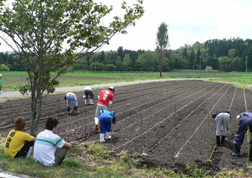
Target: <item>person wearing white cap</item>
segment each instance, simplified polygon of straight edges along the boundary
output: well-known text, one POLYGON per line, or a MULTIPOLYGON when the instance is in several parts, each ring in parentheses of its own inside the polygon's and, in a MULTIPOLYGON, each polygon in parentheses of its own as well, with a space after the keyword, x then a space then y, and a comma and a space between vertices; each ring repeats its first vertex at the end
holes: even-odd
POLYGON ((114 95, 115 89, 113 86, 109 87, 108 89, 102 90, 98 96, 98 100, 96 109, 95 118, 94 117, 95 123, 95 129, 96 131, 100 129, 98 128, 100 112, 102 110, 108 110, 108 108, 113 102, 114 95))
POLYGON ((89 104, 94 104, 93 101, 94 96, 92 88, 90 86, 86 86, 84 89, 84 96, 83 94, 84 102, 85 106, 87 104, 88 96, 90 96, 90 100, 89 104))

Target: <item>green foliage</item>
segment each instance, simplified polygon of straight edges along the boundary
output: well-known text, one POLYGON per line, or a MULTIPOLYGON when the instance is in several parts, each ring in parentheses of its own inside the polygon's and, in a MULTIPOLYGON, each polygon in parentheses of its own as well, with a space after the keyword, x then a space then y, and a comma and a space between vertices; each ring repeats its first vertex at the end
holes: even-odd
POLYGON ((0 71, 9 71, 9 68, 4 64, 0 64, 0 71))
POLYGON ((20 85, 19 88, 19 90, 23 96, 24 95, 27 94, 30 90, 30 85, 20 85))
POLYGON ((115 71, 116 70, 116 66, 112 64, 106 64, 105 66, 105 70, 108 71, 115 71))
POLYGON ((231 64, 232 58, 231 58, 227 56, 222 56, 218 58, 219 62, 219 70, 227 71, 231 71, 231 64))
POLYGON ((100 144, 96 144, 94 143, 90 145, 86 150, 86 152, 90 154, 96 156, 94 157, 98 157, 107 158, 105 159, 109 158, 109 156, 108 152, 104 150, 103 146, 100 144))
POLYGON ((146 52, 142 54, 139 55, 136 61, 138 65, 140 70, 143 71, 155 71, 155 69, 156 57, 154 52, 149 51, 147 52, 146 52))
POLYGON ((210 66, 206 66, 205 70, 208 71, 212 71, 214 69, 210 66))
POLYGON ((168 25, 166 23, 162 22, 158 28, 157 36, 156 45, 157 45, 157 49, 165 50, 168 46, 169 48, 169 42, 168 29, 168 25))
POLYGON ((187 175, 191 176, 189 177, 198 178, 203 177, 202 170, 198 168, 191 169, 193 168, 189 167, 191 166, 187 164, 186 167, 187 175))
POLYGON ((157 36, 156 40, 156 44, 157 60, 159 65, 160 77, 162 77, 163 66, 165 58, 165 51, 168 46, 169 48, 169 42, 168 29, 168 25, 163 22, 162 22, 158 28, 157 36))
MULTIPOLYGON (((28 84, 21 88, 21 94, 28 90, 31 92, 31 98, 32 102, 31 107, 32 113, 37 112, 37 102, 41 102, 41 97, 45 91, 54 92, 54 88, 57 84, 56 79, 61 75, 67 72, 67 68, 75 63, 78 59, 91 54, 105 44, 108 44, 110 39, 117 33, 127 33, 126 28, 130 25, 135 25, 135 21, 143 16, 144 11, 142 5, 142 0, 136 0, 137 2, 133 7, 127 6, 125 1, 120 8, 125 12, 123 20, 116 16, 112 22, 107 27, 102 24, 101 19, 108 15, 113 8, 101 3, 96 3, 91 0, 87 1, 51 0, 44 1, 38 0, 26 0, 22 1, 14 0, 11 6, 6 5, 6 1, 1 1, 0 8, 0 29, 1 33, 0 38, 15 51, 17 55, 22 61, 28 73, 29 79, 28 84), (2 35, 7 35, 11 42, 5 41, 6 37, 2 35), (53 78, 51 74, 53 72, 57 73, 53 78)), ((31 122, 31 134, 36 136, 36 130, 38 119, 34 113, 31 122)), ((38 110, 41 110, 40 105, 38 110)))
POLYGON ((96 62, 92 63, 91 63, 90 67, 89 67, 91 71, 103 71, 104 69, 104 64, 96 62))
POLYGON ((125 71, 132 71, 133 69, 132 64, 133 64, 131 59, 129 55, 130 54, 126 54, 123 60, 123 66, 125 71))

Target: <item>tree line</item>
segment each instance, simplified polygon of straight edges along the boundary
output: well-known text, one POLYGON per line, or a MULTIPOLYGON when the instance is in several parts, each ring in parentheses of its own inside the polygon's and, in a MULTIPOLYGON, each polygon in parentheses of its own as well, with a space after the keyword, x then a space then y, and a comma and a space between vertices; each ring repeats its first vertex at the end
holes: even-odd
MULTIPOLYGON (((196 42, 192 45, 186 45, 176 50, 165 50, 164 58, 163 71, 167 72, 173 69, 181 69, 204 70, 207 66, 211 66, 214 70, 229 71, 252 71, 252 40, 248 39, 244 40, 240 38, 234 38, 230 39, 224 39, 220 40, 216 39, 207 41, 203 43, 196 42)), ((159 66, 157 58, 157 52, 153 51, 137 50, 138 51, 123 49, 123 47, 119 47, 116 51, 106 51, 97 52, 92 55, 85 56, 77 61, 67 69, 70 71, 150 71, 155 72, 159 71, 159 66)), ((21 58, 14 53, 2 53, 0 55, 0 71, 8 70, 13 71, 24 71, 26 70, 21 58)))

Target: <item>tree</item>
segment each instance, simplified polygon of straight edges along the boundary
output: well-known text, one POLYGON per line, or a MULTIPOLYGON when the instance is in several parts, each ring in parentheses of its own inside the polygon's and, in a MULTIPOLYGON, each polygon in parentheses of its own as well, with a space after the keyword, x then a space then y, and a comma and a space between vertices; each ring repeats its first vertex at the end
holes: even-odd
POLYGON ((56 79, 62 74, 66 72, 67 67, 71 65, 80 58, 91 54, 101 48, 104 44, 108 44, 110 39, 117 33, 127 33, 126 28, 130 25, 135 25, 135 21, 140 18, 143 14, 142 0, 138 0, 132 7, 126 5, 126 2, 123 2, 121 8, 126 12, 122 19, 117 16, 114 17, 112 22, 106 26, 101 23, 102 19, 111 12, 113 8, 101 3, 94 3, 93 0, 86 1, 52 0, 14 0, 11 7, 7 7, 6 0, 0 1, 0 29, 1 33, 0 38, 18 54, 21 56, 29 76, 29 80, 28 84, 20 88, 21 93, 31 92, 31 113, 32 113, 30 125, 32 135, 36 135, 38 122, 41 115, 41 105, 44 92, 53 93, 58 83, 56 79), (6 40, 6 35, 12 42, 6 40), (57 73, 52 77, 51 72, 57 73))
POLYGON ((9 71, 9 68, 5 66, 7 65, 4 64, 0 64, 0 71, 9 71))
POLYGON ((129 55, 130 54, 126 54, 123 60, 123 62, 124 70, 128 71, 132 71, 133 68, 131 67, 132 63, 132 61, 129 55))
POLYGON ((155 61, 156 61, 155 57, 154 52, 148 51, 144 53, 139 55, 137 60, 136 61, 138 65, 138 68, 142 71, 153 71, 154 73, 155 67, 155 61))
POLYGON ((125 55, 124 52, 123 47, 120 46, 117 50, 118 56, 122 57, 120 58, 123 59, 124 59, 125 55))
POLYGON ((162 77, 162 73, 164 61, 165 55, 165 51, 169 46, 168 28, 168 25, 163 22, 163 24, 162 22, 158 29, 156 43, 157 49, 156 47, 157 56, 158 64, 159 62, 160 77, 162 77))
POLYGON ((234 71, 241 71, 241 65, 240 67, 241 59, 238 57, 237 57, 233 59, 231 63, 231 70, 234 71))
POLYGON ((124 67, 123 68, 123 63, 120 56, 117 56, 117 58, 115 62, 116 69, 119 71, 123 71, 124 67))
POLYGON ((200 71, 201 70, 202 62, 202 56, 201 55, 200 48, 197 49, 196 58, 196 63, 199 67, 200 71))
POLYGON ((218 58, 219 64, 219 70, 227 71, 231 71, 231 66, 232 58, 231 58, 227 56, 222 56, 218 58))
POLYGON ((193 71, 195 68, 195 53, 193 49, 192 48, 191 53, 189 58, 193 71))

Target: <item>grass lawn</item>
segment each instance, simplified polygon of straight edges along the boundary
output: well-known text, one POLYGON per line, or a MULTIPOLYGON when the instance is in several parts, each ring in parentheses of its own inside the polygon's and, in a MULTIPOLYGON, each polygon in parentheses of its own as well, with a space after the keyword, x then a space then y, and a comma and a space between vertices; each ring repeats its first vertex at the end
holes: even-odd
MULTIPOLYGON (((67 73, 59 77, 58 80, 60 82, 58 87, 77 86, 90 85, 94 84, 109 83, 131 81, 139 80, 156 79, 160 79, 159 72, 117 72, 108 73, 102 72, 75 72, 71 73, 67 73)), ((251 73, 231 72, 227 73, 221 72, 193 72, 195 73, 189 72, 164 72, 162 78, 207 78, 211 81, 226 82, 230 82, 235 83, 236 86, 246 88, 248 84, 252 84, 252 80, 251 73)), ((2 81, 3 85, 3 91, 17 91, 20 86, 28 83, 28 74, 25 72, 1 72, 3 75, 2 81)), ((54 76, 54 74, 51 75, 54 76)))

